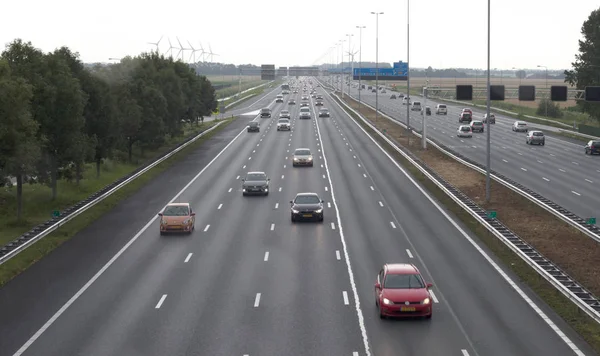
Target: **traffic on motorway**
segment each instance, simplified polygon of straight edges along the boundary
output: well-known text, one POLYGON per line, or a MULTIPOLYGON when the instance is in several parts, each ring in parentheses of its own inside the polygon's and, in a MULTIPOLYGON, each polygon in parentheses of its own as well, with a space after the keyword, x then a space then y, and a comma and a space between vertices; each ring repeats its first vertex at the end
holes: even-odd
MULTIPOLYGON (((221 151, 203 165, 199 173, 173 188, 177 195, 156 214, 83 290, 74 290, 74 299, 49 313, 30 317, 31 322, 5 332, 11 337, 11 354, 20 348, 23 355, 119 354, 151 354, 270 355, 281 354, 314 355, 398 355, 409 349, 409 354, 442 355, 566 355, 588 347, 550 311, 542 305, 512 275, 496 264, 465 230, 412 181, 338 105, 313 77, 290 81, 289 89, 278 88, 258 101, 258 110, 240 118, 244 125, 228 135, 221 151), (50 319, 49 323, 36 324, 32 321, 50 319), (437 215, 435 225, 429 220, 437 215)), ((107 232, 112 226, 101 220, 107 232)))

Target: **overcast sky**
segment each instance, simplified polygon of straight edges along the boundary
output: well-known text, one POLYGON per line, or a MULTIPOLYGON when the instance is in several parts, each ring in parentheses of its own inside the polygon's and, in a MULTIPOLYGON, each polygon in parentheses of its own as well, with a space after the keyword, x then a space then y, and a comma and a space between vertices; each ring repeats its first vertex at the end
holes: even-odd
MULTIPOLYGON (((343 50, 348 51, 348 34, 355 34, 351 39, 355 52, 359 47, 359 32, 356 25, 368 26, 362 32, 362 60, 375 61, 375 17, 370 11, 385 12, 379 18, 379 61, 390 62, 407 59, 407 0, 352 1, 308 0, 290 2, 273 0, 253 1, 240 0, 226 1, 147 0, 143 1, 113 0, 96 1, 54 0, 30 0, 26 1, 3 1, 0 17, 0 43, 5 44, 19 37, 48 52, 64 44, 79 53, 85 62, 107 61, 109 57, 135 55, 154 48, 146 42, 156 42, 164 35, 160 48, 163 53, 168 47, 168 37, 175 47, 177 35, 186 48, 188 40, 197 49, 202 44, 207 51, 210 43, 216 61, 239 64, 311 65, 329 60, 328 51, 339 40, 346 39, 343 50)), ((492 0, 491 34, 491 68, 534 68, 539 64, 555 70, 569 67, 578 49, 581 27, 591 11, 600 7, 599 0, 492 0)), ((411 66, 440 68, 457 67, 485 68, 487 55, 487 0, 412 0, 410 12, 411 66)))

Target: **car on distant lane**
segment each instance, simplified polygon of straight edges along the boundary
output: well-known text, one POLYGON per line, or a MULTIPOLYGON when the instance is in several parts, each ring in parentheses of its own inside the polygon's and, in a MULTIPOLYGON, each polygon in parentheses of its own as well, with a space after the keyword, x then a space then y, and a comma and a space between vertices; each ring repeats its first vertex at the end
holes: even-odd
POLYGON ((283 103, 284 100, 283 95, 280 94, 276 96, 276 103, 283 103))
POLYGON ((300 108, 299 119, 311 119, 311 117, 310 108, 307 106, 300 108))
POLYGON ((297 148, 294 152, 292 158, 292 163, 293 167, 300 166, 313 166, 313 156, 309 148, 297 148))
POLYGON ((191 234, 195 229, 195 215, 189 203, 169 203, 162 212, 158 213, 160 220, 160 225, 159 229, 161 235, 172 232, 177 233, 184 233, 191 234))
POLYGON ((315 193, 298 193, 294 199, 290 201, 291 207, 291 222, 296 222, 302 220, 316 220, 323 223, 324 217, 324 212, 323 214, 324 207, 323 205, 324 201, 315 193))
POLYGON ((381 269, 377 276, 374 288, 375 292, 375 303, 378 308, 380 318, 393 317, 424 317, 428 319, 432 318, 433 306, 432 308, 433 300, 430 290, 433 286, 431 283, 426 283, 418 268, 414 264, 402 263, 395 264, 385 264, 381 269))
POLYGON ((290 120, 286 118, 281 118, 278 120, 277 127, 277 131, 290 131, 291 129, 291 127, 290 120))
POLYGON ((290 119, 291 117, 290 112, 287 110, 281 110, 279 116, 279 118, 285 118, 290 119))
POLYGON ((541 145, 545 145, 545 137, 543 132, 542 131, 538 131, 532 130, 534 131, 528 131, 526 137, 526 144, 532 145, 534 144, 541 145))
POLYGON ((600 141, 596 140, 590 140, 585 146, 585 154, 593 155, 594 154, 600 154, 600 141))
MULTIPOLYGON (((491 112, 489 122, 490 124, 494 124, 496 123, 496 119, 494 114, 492 113, 491 112)), ((487 114, 488 113, 485 113, 483 119, 483 123, 488 123, 487 114)))
POLYGON ((468 125, 460 125, 457 131, 457 136, 460 137, 466 137, 471 138, 472 136, 472 131, 470 126, 468 125))
POLYGON ((263 118, 271 118, 271 109, 267 108, 262 108, 260 112, 260 117, 263 118))
POLYGON ((447 115, 447 106, 444 104, 438 104, 436 107, 436 115, 441 115, 439 114, 447 115))
POLYGON ((321 108, 319 111, 318 116, 321 117, 330 117, 330 114, 328 109, 326 108, 321 108))
POLYGON ((472 113, 467 112, 463 111, 459 116, 459 123, 464 122, 469 122, 469 124, 472 120, 472 113))
POLYGON ((269 195, 269 184, 270 180, 266 174, 267 173, 261 172, 256 171, 254 172, 248 172, 242 180, 242 188, 243 196, 259 194, 258 195, 269 195))
POLYGON ((291 99, 288 101, 288 105, 295 105, 296 103, 297 102, 293 99, 291 99))
POLYGON ((255 121, 250 121, 247 127, 247 132, 260 132, 260 127, 259 123, 255 121))
POLYGON ((472 120, 470 123, 471 128, 472 132, 479 132, 483 133, 484 131, 484 125, 482 121, 476 120, 472 120))
POLYGON ((528 132, 528 127, 526 122, 522 121, 515 121, 513 125, 512 126, 512 131, 519 132, 528 132))
POLYGON ((317 100, 315 104, 315 106, 323 106, 324 104, 325 103, 321 100, 317 100))

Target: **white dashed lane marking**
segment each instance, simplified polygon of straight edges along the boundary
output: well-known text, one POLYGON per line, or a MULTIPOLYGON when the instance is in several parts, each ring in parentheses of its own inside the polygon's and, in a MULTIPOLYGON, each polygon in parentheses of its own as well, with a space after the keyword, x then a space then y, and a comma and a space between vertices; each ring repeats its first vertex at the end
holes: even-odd
POLYGON ((338 250, 336 250, 336 258, 337 260, 341 260, 340 251, 338 250))
POLYGON ((223 204, 219 204, 218 209, 219 210, 222 208, 223 204))
POLYGON ((578 196, 581 196, 581 194, 575 191, 571 191, 572 193, 578 196))
POLYGON ((204 230, 204 232, 208 231, 208 230, 210 226, 210 224, 206 225, 206 226, 204 230))
POLYGON ((255 299, 254 306, 255 308, 259 306, 261 295, 261 293, 257 293, 255 299))
POLYGON ((413 256, 410 250, 408 249, 406 249, 407 255, 410 257, 408 258, 413 258, 413 256))
POLYGON ((231 192, 232 190, 232 188, 229 188, 228 192, 231 192))
POLYGON ((193 254, 194 253, 189 253, 184 261, 184 263, 188 263, 191 258, 193 254))
POLYGON ((331 223, 331 227, 334 231, 335 229, 335 225, 332 221, 331 223))
POLYGON ((343 291, 343 295, 344 305, 349 305, 349 300, 348 295, 346 291, 343 291))
POLYGON ((548 178, 544 177, 541 178, 548 182, 550 181, 548 178))
POLYGON ((381 207, 384 207, 383 203, 380 201, 378 202, 381 207))
POLYGON ((269 258, 269 251, 266 251, 264 257, 264 261, 267 262, 269 258))
POLYGON ((155 307, 155 309, 159 309, 162 305, 167 297, 167 294, 164 294, 160 299, 155 307))

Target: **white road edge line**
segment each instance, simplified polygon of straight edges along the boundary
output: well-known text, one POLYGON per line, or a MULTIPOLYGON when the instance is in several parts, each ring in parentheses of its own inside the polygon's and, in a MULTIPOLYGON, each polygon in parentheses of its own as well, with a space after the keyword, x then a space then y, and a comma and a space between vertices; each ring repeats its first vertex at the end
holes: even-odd
POLYGON ((414 257, 409 249, 406 249, 407 254, 409 257, 410 258, 414 258, 414 257))
POLYGON ((255 299, 254 306, 255 308, 259 306, 261 295, 261 293, 257 293, 255 299))
MULTIPOLYGON (((336 218, 338 222, 340 239, 342 243, 344 256, 354 299, 355 308, 363 340, 366 356, 370 356, 371 355, 367 333, 366 329, 364 316, 360 306, 360 300, 358 294, 356 283, 351 263, 349 256, 348 249, 344 234, 340 215, 336 200, 332 181, 328 166, 324 144, 323 147, 323 158, 329 183, 332 188, 331 193, 332 200, 336 213, 336 218)), ((322 141, 319 122, 317 120, 317 132, 320 140, 322 141)))
POLYGON ((349 305, 349 301, 347 291, 343 291, 342 293, 343 295, 344 305, 349 305))
POLYGON ((193 254, 194 253, 189 253, 184 261, 184 263, 188 263, 191 258, 193 254))
MULTIPOLYGON (((390 160, 413 184, 463 236, 482 256, 497 272, 519 295, 567 345, 573 352, 579 356, 586 356, 579 349, 545 313, 537 305, 502 269, 461 227, 457 222, 453 220, 439 204, 411 177, 405 169, 401 167, 385 149, 354 120, 348 113, 347 115, 356 125, 390 160)), ((359 319, 363 314, 357 306, 357 308, 360 313, 359 319)), ((366 331, 363 336, 366 343, 366 331)), ((367 348, 367 355, 371 355, 370 354, 367 348)))
POLYGON ((160 299, 155 307, 155 309, 160 309, 163 303, 167 297, 167 294, 164 294, 160 299))
POLYGON ((265 262, 268 261, 269 257, 269 251, 266 251, 264 256, 264 260, 265 262))

